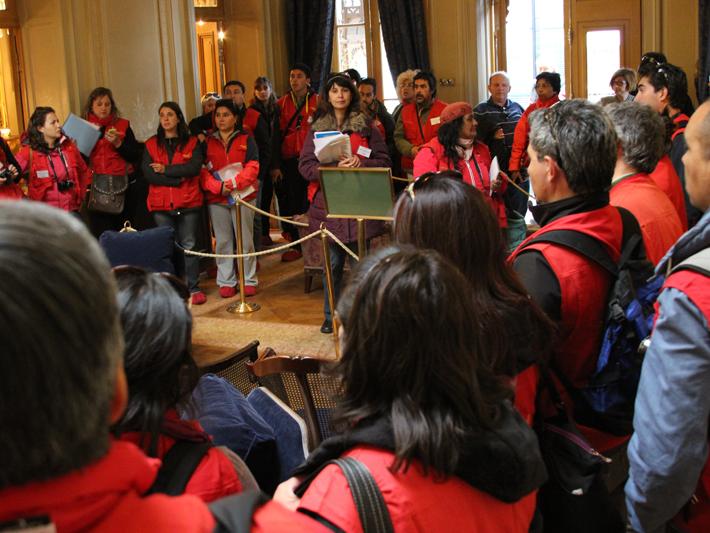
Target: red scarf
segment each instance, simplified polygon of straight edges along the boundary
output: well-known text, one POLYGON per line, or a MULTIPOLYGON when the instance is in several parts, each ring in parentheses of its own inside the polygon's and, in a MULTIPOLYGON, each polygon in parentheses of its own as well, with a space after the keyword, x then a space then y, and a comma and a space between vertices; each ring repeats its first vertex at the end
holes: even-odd
POLYGON ((100 118, 93 113, 94 112, 89 112, 86 119, 90 122, 98 125, 105 128, 115 123, 116 117, 114 113, 109 114, 106 118, 100 118))

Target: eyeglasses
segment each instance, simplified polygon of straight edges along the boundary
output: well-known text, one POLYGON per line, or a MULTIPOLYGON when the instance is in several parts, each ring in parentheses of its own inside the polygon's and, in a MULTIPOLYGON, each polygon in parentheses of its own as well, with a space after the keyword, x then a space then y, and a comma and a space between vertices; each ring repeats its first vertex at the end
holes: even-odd
POLYGON ((152 272, 141 267, 129 265, 122 265, 113 268, 112 271, 116 279, 127 278, 144 278, 150 275, 158 276, 169 282, 171 286, 182 300, 189 305, 191 299, 191 295, 184 281, 172 274, 165 272, 152 272))
POLYGON ((405 189, 413 202, 415 198, 415 191, 420 190, 426 183, 435 178, 447 178, 463 180, 463 176, 460 171, 446 169, 448 170, 444 170, 433 172, 428 172, 423 174, 410 183, 405 189))

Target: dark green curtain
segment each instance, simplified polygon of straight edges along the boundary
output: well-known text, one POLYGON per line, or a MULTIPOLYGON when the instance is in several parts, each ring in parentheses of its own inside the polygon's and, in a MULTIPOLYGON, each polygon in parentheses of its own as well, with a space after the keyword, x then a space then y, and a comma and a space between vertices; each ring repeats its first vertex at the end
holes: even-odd
POLYGON ((332 56, 335 7, 335 0, 287 0, 286 6, 287 20, 287 39, 289 58, 290 63, 301 62, 307 64, 312 70, 311 80, 313 89, 317 91, 328 75, 330 71, 332 56))
POLYGON ((378 0, 378 4, 384 42, 391 74, 394 82, 399 73, 408 69, 430 70, 428 48, 423 4, 422 0, 378 0))

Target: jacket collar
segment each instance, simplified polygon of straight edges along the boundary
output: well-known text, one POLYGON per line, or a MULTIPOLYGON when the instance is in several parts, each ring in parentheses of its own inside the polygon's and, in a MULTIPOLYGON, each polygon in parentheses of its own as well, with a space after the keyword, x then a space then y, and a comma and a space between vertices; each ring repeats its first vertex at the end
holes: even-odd
POLYGON ((681 236, 661 260, 656 268, 656 273, 665 273, 670 264, 671 268, 687 258, 704 249, 710 247, 710 208, 703 215, 696 225, 681 236))
POLYGON ((353 111, 346 119, 341 129, 337 127, 335 116, 329 112, 315 120, 311 126, 312 131, 335 131, 364 133, 368 131, 369 129, 367 116, 363 113, 358 111, 353 111))
POLYGON ((530 207, 531 212, 536 222, 542 227, 553 221, 568 215, 581 213, 591 211, 602 208, 609 204, 609 193, 605 191, 586 195, 578 195, 553 202, 540 204, 530 207))
MULTIPOLYGON (((497 427, 493 429, 469 434, 455 475, 468 484, 505 502, 514 502, 541 486, 548 477, 540 454, 536 435, 507 401, 497 427)), ((362 445, 369 445, 391 451, 395 449, 394 434, 390 419, 384 417, 364 422, 347 432, 324 441, 293 474, 307 476, 311 481, 327 462, 340 456, 349 449, 362 445)))

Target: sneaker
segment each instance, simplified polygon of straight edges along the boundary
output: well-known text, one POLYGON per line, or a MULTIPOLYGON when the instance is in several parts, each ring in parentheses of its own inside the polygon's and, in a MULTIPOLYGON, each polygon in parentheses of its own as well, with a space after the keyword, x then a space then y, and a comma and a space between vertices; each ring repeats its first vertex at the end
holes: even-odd
POLYGON ((333 328, 332 321, 328 319, 325 319, 320 329, 320 332, 324 334, 332 334, 333 332, 333 328))
POLYGON ((191 301, 192 305, 201 305, 207 302, 207 298, 203 291, 198 290, 198 291, 192 293, 191 297, 191 301))
POLYGON ((295 261, 301 258, 302 257, 302 253, 300 251, 296 250, 290 250, 285 252, 282 256, 282 262, 290 262, 295 261))
POLYGON ((293 238, 291 234, 285 231, 281 233, 281 234, 284 240, 288 242, 292 242, 293 240, 293 238))
POLYGON ((247 297, 254 296, 257 292, 257 286, 249 285, 245 285, 244 292, 244 296, 247 297))
POLYGON ((270 235, 263 235, 261 238, 261 242, 262 246, 270 246, 274 244, 274 243, 270 235))
POLYGON ((225 286, 221 286, 219 289, 219 293, 222 298, 230 298, 236 295, 237 292, 236 287, 225 286))

